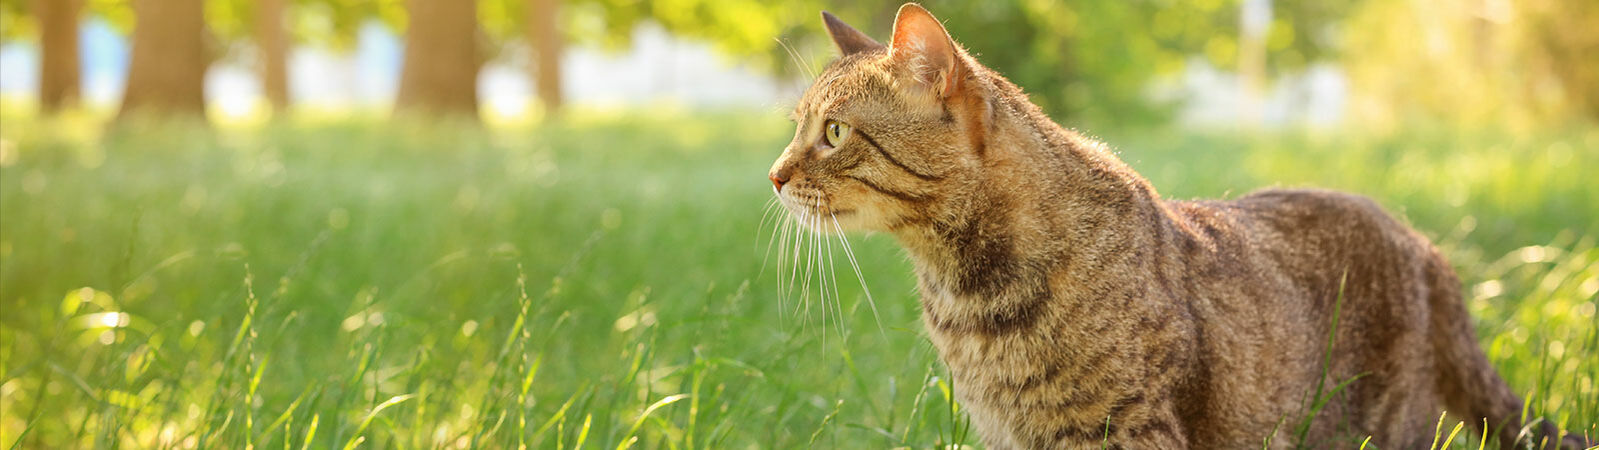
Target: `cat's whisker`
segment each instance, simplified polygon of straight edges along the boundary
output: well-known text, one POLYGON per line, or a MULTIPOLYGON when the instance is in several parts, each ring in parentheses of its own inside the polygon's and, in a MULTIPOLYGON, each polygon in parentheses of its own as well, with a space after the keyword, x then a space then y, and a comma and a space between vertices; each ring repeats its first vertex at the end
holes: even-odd
POLYGON ((816 218, 815 214, 807 214, 807 222, 813 247, 812 260, 816 268, 816 276, 817 300, 820 304, 822 343, 821 351, 825 357, 827 347, 827 323, 831 314, 831 309, 827 298, 825 266, 821 236, 815 229, 816 218))
POLYGON ((845 255, 859 281, 865 295, 881 334, 886 338, 886 330, 884 330, 879 312, 875 305, 875 301, 865 281, 857 259, 854 255, 848 240, 844 232, 835 215, 830 213, 834 229, 837 233, 845 255))
MULTIPOLYGON (((832 240, 825 236, 826 232, 819 232, 822 236, 827 245, 827 254, 825 262, 827 266, 826 275, 832 287, 833 297, 837 323, 839 327, 841 342, 845 337, 845 316, 836 273, 836 261, 834 257, 832 240)), ((822 219, 819 214, 816 221, 821 222, 822 219)))
POLYGON ((823 236, 817 232, 814 226, 817 216, 811 213, 807 218, 810 225, 812 240, 816 249, 813 255, 817 270, 816 269, 817 298, 820 303, 820 307, 825 353, 826 325, 827 321, 831 319, 832 309, 827 297, 827 284, 825 250, 823 236))
MULTIPOLYGON (((758 273, 757 277, 764 275, 765 270, 769 261, 773 245, 777 239, 778 233, 778 222, 774 221, 771 233, 763 257, 760 271, 758 273)), ((777 200, 775 197, 768 201, 761 221, 756 230, 758 240, 759 233, 763 230, 767 229, 766 225, 774 216, 772 214, 777 204, 777 200)))
MULTIPOLYGON (((798 286, 799 260, 802 249, 801 240, 802 227, 798 222, 798 217, 790 217, 790 221, 788 229, 791 233, 791 244, 789 250, 789 280, 786 291, 792 295, 793 289, 798 286)), ((796 297, 790 297, 792 300, 796 297)))
POLYGON ((787 255, 789 244, 788 238, 792 223, 792 218, 785 216, 778 218, 779 222, 775 224, 778 229, 775 233, 778 246, 778 251, 776 275, 778 292, 777 297, 780 312, 786 310, 786 302, 788 295, 788 290, 785 284, 784 267, 785 259, 787 255))
POLYGON ((807 245, 809 241, 805 231, 805 212, 800 212, 795 227, 796 239, 795 265, 794 270, 798 277, 794 286, 799 288, 798 299, 796 303, 796 313, 800 312, 801 308, 808 313, 803 316, 807 324, 809 320, 809 292, 808 288, 810 275, 809 252, 812 248, 807 245), (802 264, 801 258, 806 259, 803 263, 805 269, 799 269, 802 264))
POLYGON ((769 221, 776 217, 778 217, 772 213, 779 211, 777 208, 780 204, 780 199, 775 196, 766 201, 763 207, 763 213, 762 218, 758 226, 758 229, 763 229, 769 221))
MULTIPOLYGON (((826 324, 831 315, 831 308, 827 296, 826 285, 827 281, 826 274, 826 261, 824 257, 824 237, 816 231, 815 224, 818 218, 814 212, 808 216, 811 230, 811 238, 815 249, 813 256, 816 268, 816 278, 817 298, 820 304, 822 331, 825 340, 827 330, 826 324)), ((825 354, 826 344, 824 340, 823 349, 825 354)))
POLYGON ((794 49, 779 37, 774 37, 774 39, 786 51, 797 68, 804 69, 811 79, 815 79, 819 74, 806 62, 802 59, 794 49))
POLYGON ((776 210, 773 208, 779 204, 779 199, 775 196, 768 199, 763 206, 763 213, 762 218, 757 228, 760 229, 764 229, 765 225, 774 217, 772 213, 776 210))
MULTIPOLYGON (((814 229, 809 226, 812 221, 808 213, 804 219, 806 228, 807 236, 806 266, 802 288, 802 294, 806 299, 808 312, 810 307, 809 304, 810 297, 812 276, 820 271, 816 267, 818 249, 814 229)), ((825 331, 825 320, 823 324, 825 331)))

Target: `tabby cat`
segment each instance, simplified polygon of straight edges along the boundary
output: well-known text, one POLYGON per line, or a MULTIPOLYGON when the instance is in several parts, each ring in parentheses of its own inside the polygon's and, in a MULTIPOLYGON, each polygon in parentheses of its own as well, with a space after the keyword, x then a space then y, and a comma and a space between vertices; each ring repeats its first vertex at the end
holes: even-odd
MULTIPOLYGON (((1304 444, 1352 448, 1369 435, 1376 448, 1424 448, 1430 443, 1441 410, 1491 434, 1504 448, 1560 440, 1556 427, 1520 417, 1522 402, 1496 373, 1479 348, 1451 266, 1427 240, 1361 196, 1318 190, 1265 190, 1231 201, 1168 201, 1105 146, 1052 123, 1016 86, 981 64, 949 37, 941 24, 920 5, 905 4, 898 12, 890 45, 883 45, 824 12, 824 22, 842 55, 822 72, 795 108, 797 133, 768 173, 782 204, 795 216, 825 218, 815 231, 864 230, 892 233, 914 261, 926 330, 955 380, 959 398, 988 448, 1132 448, 1149 449, 1293 447, 1295 425, 1308 414, 1311 397, 1352 379, 1312 420, 1304 444)), ((1582 446, 1581 437, 1567 437, 1566 447, 1582 446)))

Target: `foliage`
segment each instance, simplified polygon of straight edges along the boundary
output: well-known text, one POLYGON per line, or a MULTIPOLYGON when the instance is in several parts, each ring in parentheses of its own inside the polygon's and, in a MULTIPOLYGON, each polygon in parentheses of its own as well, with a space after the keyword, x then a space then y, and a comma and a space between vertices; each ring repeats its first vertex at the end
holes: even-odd
POLYGON ((1528 43, 1529 59, 1563 87, 1565 106, 1599 121, 1599 59, 1593 56, 1599 53, 1599 29, 1591 24, 1599 23, 1599 4, 1577 0, 1532 0, 1520 3, 1518 27, 1524 41, 1528 43))
MULTIPOLYGON (((1574 116, 1599 117, 1599 65, 1599 27, 1585 26, 1599 19, 1599 3, 1580 0, 1448 0, 1424 2, 1265 0, 1272 12, 1262 43, 1266 79, 1295 74, 1316 62, 1336 62, 1349 74, 1355 94, 1351 116, 1378 126, 1408 117, 1441 117, 1476 125, 1509 117, 1521 123, 1560 121, 1574 116)), ((1183 100, 1150 87, 1200 63, 1225 71, 1240 71, 1241 49, 1254 44, 1240 41, 1242 0, 1151 0, 1060 2, 1029 0, 984 1, 927 0, 926 5, 946 22, 952 33, 984 62, 1022 85, 1049 112, 1076 125, 1163 123, 1183 100)), ((886 38, 900 0, 767 2, 751 0, 565 0, 560 21, 564 39, 577 44, 620 48, 629 43, 638 24, 653 22, 680 36, 709 41, 734 61, 788 77, 809 76, 833 54, 816 13, 826 8, 878 38, 886 38)), ((293 40, 342 50, 351 48, 362 25, 375 21, 399 32, 408 24, 403 0, 288 0, 293 40)), ((485 56, 519 62, 527 25, 526 0, 478 0, 485 56)), ((225 58, 237 54, 248 39, 253 2, 246 0, 206 0, 208 23, 225 58)), ((27 39, 32 33, 28 0, 0 0, 0 40, 27 39)), ((130 2, 123 0, 87 0, 89 13, 126 32, 134 25, 130 2)))
POLYGON ((125 34, 130 34, 136 20, 134 15, 132 1, 122 0, 86 0, 86 13, 103 20, 117 30, 125 34))
POLYGON ((30 14, 31 7, 30 0, 0 0, 0 43, 8 42, 33 36, 38 32, 34 29, 37 25, 30 14))
POLYGON ((1370 2, 1345 25, 1348 47, 1364 49, 1343 61, 1355 91, 1353 116, 1376 126, 1402 122, 1411 117, 1439 118, 1470 126, 1510 124, 1523 127, 1586 115, 1585 120, 1599 119, 1599 88, 1599 60, 1590 56, 1599 49, 1599 28, 1579 25, 1599 21, 1599 9, 1591 2, 1557 0, 1518 2, 1447 0, 1423 4, 1406 2, 1370 2))
MULTIPOLYGON (((1178 74, 1195 56, 1226 69, 1236 64, 1239 1, 1164 2, 1160 1, 1054 3, 1033 1, 963 2, 933 0, 926 5, 946 21, 956 39, 981 56, 981 60, 1031 90, 1035 99, 1058 117, 1124 123, 1163 122, 1174 103, 1151 99, 1148 84, 1160 77, 1178 74)), ((816 1, 777 2, 702 0, 573 0, 565 2, 564 24, 567 40, 619 49, 630 43, 635 27, 647 21, 657 23, 676 35, 706 40, 738 62, 787 76, 807 76, 832 56, 832 47, 821 27, 818 12, 827 8, 874 36, 886 39, 900 0, 884 0, 843 3, 816 1)), ((1334 26, 1352 7, 1337 2, 1280 2, 1266 36, 1267 68, 1271 73, 1291 73, 1311 62, 1335 55, 1334 26)), ((480 16, 491 54, 522 37, 519 32, 527 25, 523 2, 518 0, 482 0, 480 16)))
MULTIPOLYGON (((694 116, 668 111, 657 115, 583 116, 532 130, 441 129, 413 123, 280 123, 264 129, 206 131, 159 125, 101 137, 99 123, 7 117, 0 138, 0 343, 0 446, 26 437, 25 448, 209 446, 225 448, 334 447, 641 447, 928 447, 971 440, 948 397, 950 386, 923 334, 909 269, 892 240, 882 236, 849 239, 879 312, 875 315, 841 255, 811 276, 808 300, 787 287, 791 258, 768 253, 769 232, 782 216, 761 216, 770 195, 763 172, 791 131, 776 113, 694 116), (837 278, 836 295, 815 285, 821 272, 837 278)), ((1341 188, 1374 196, 1441 244, 1463 276, 1485 349, 1519 392, 1534 392, 1531 408, 1571 428, 1589 430, 1599 419, 1599 336, 1594 319, 1599 277, 1599 189, 1581 168, 1599 166, 1599 132, 1591 127, 1523 132, 1414 127, 1404 136, 1373 137, 1356 133, 1237 136, 1152 131, 1118 140, 1121 155, 1170 197, 1231 196, 1273 183, 1341 188)))
MULTIPOLYGON (((1132 1, 1128 2, 928 2, 930 8, 944 19, 952 34, 989 65, 1030 91, 1034 100, 1058 118, 1076 123, 1143 123, 1165 121, 1174 103, 1151 98, 1149 87, 1151 81, 1177 75, 1192 62, 1201 61, 1229 70, 1237 64, 1239 0, 1214 0, 1195 2, 1132 1)), ((1307 62, 1330 53, 1332 42, 1322 37, 1323 28, 1337 20, 1343 9, 1314 6, 1325 2, 1283 2, 1289 7, 1278 7, 1278 19, 1269 27, 1267 67, 1276 72, 1299 69, 1307 62)), ((880 18, 874 23, 890 23, 880 18)))
POLYGON ((299 41, 322 45, 341 50, 353 48, 361 26, 372 20, 396 31, 404 30, 407 21, 404 0, 290 0, 293 7, 289 8, 291 34, 299 41))

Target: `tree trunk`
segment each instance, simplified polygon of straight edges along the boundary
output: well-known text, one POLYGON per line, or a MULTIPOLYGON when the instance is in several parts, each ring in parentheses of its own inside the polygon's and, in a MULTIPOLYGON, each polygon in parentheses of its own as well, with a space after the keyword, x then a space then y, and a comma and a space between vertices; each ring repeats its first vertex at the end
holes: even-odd
POLYGON ((537 94, 548 119, 558 116, 563 103, 561 72, 562 36, 558 27, 558 19, 559 5, 558 0, 529 0, 529 40, 532 46, 535 65, 534 78, 537 94))
POLYGON ((255 34, 260 60, 260 75, 264 94, 275 113, 280 115, 288 110, 289 98, 287 75, 287 62, 288 40, 285 19, 285 0, 258 0, 255 21, 255 34))
POLYGON ((478 33, 475 1, 457 0, 408 0, 409 18, 399 92, 396 105, 396 111, 455 116, 477 119, 477 76, 481 62, 478 53, 478 33))
POLYGON ((209 60, 206 56, 203 0, 134 0, 134 9, 136 20, 129 68, 120 115, 124 117, 133 114, 185 115, 203 117, 205 112, 204 79, 209 60))
POLYGON ((39 105, 42 113, 51 114, 76 103, 80 97, 81 75, 79 49, 79 19, 83 4, 82 0, 35 0, 32 5, 37 18, 40 34, 41 61, 39 67, 39 105))

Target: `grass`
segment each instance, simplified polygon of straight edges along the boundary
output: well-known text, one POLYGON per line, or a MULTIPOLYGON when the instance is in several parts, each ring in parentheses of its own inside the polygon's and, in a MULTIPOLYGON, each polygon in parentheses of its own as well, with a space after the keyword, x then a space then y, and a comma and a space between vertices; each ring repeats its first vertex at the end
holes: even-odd
MULTIPOLYGON (((783 296, 762 207, 771 195, 763 173, 792 132, 776 114, 731 113, 689 117, 660 114, 579 117, 557 126, 487 131, 358 121, 299 123, 209 132, 161 124, 104 134, 93 121, 6 117, 0 140, 0 446, 29 448, 110 447, 330 448, 535 447, 545 448, 926 447, 976 443, 951 396, 953 387, 922 334, 911 273, 895 244, 885 236, 853 236, 850 243, 875 303, 875 313, 836 245, 828 303, 783 296)), ((1575 127, 1537 132, 1417 128, 1400 137, 1318 132, 1241 136, 1153 130, 1109 139, 1170 198, 1233 196, 1270 184, 1325 186, 1371 195, 1441 243, 1462 275, 1485 350, 1518 391, 1530 393, 1529 412, 1599 436, 1599 332, 1594 325, 1599 283, 1599 186, 1588 172, 1599 165, 1599 128, 1575 127)))

